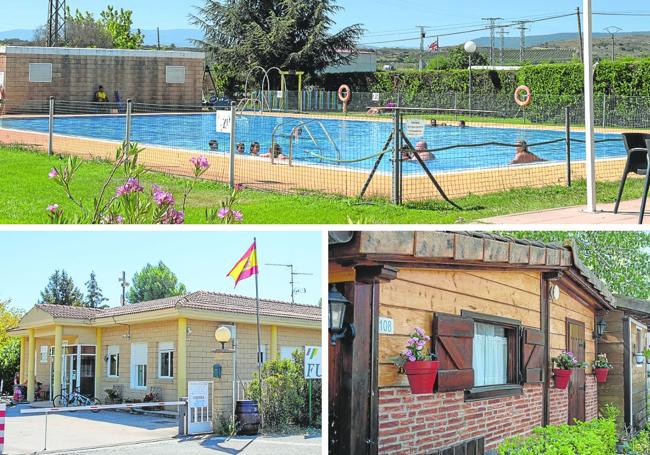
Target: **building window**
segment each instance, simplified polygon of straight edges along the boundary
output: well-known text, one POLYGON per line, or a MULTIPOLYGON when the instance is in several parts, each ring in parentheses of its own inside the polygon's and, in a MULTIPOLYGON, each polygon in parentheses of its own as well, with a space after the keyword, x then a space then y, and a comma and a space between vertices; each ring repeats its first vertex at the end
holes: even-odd
POLYGON ((119 350, 119 346, 112 345, 114 346, 108 346, 107 363, 107 369, 106 369, 108 377, 119 377, 119 356, 120 358, 119 350))
POLYGON ((174 348, 172 342, 160 342, 159 345, 159 356, 158 354, 159 362, 159 378, 169 379, 173 378, 173 368, 174 348))
POLYGON ((52 63, 29 63, 29 82, 34 83, 52 83, 52 63))
POLYGON ((301 349, 301 348, 294 346, 287 346, 285 347, 281 347, 280 352, 280 360, 291 360, 293 359, 292 354, 297 350, 301 349))
POLYGON ((475 323, 475 332, 473 342, 473 355, 474 385, 477 386, 499 385, 508 383, 508 338, 506 334, 506 328, 499 326, 483 323, 475 323))
POLYGON ((131 388, 136 389, 146 389, 147 383, 147 361, 148 347, 147 343, 131 343, 131 388))
POLYGON ((40 363, 48 363, 49 359, 49 347, 47 346, 40 346, 40 363))
POLYGON ((186 77, 186 70, 184 66, 166 66, 166 83, 171 84, 184 84, 186 77))

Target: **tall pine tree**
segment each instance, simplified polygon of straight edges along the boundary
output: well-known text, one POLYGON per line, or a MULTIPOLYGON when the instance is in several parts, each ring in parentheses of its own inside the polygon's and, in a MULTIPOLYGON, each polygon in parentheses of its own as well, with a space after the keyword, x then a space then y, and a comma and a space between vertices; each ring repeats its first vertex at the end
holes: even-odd
POLYGON ((65 270, 56 270, 50 277, 48 283, 43 291, 41 291, 40 304, 52 304, 78 306, 83 306, 83 295, 79 289, 74 284, 72 279, 65 270))
POLYGON ((97 282, 95 273, 96 272, 92 271, 89 280, 85 283, 86 289, 86 296, 84 302, 85 306, 93 308, 98 308, 102 307, 102 303, 109 300, 104 297, 102 291, 97 282))

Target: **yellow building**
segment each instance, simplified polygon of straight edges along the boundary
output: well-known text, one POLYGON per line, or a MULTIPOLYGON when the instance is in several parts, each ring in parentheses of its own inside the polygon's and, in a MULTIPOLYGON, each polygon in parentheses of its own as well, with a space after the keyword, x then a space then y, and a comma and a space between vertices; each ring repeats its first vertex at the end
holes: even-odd
MULTIPOLYGON (((256 359, 257 343, 255 298, 199 291, 190 294, 106 309, 98 309, 57 305, 35 305, 22 319, 18 327, 10 332, 21 339, 20 381, 27 384, 27 397, 32 400, 37 382, 42 382, 46 398, 52 398, 63 390, 71 391, 77 386, 82 394, 106 400, 108 388, 118 391, 123 399, 141 399, 152 390, 167 402, 187 396, 187 381, 214 381, 213 416, 231 416, 233 395, 243 398, 243 388, 257 369, 256 359), (213 352, 219 348, 213 334, 219 326, 228 326, 233 334, 235 352, 213 352), (237 381, 232 380, 236 362, 237 381), (221 366, 221 376, 213 374, 221 366)), ((321 307, 260 299, 261 336, 264 359, 288 358, 295 349, 321 344, 321 307)))

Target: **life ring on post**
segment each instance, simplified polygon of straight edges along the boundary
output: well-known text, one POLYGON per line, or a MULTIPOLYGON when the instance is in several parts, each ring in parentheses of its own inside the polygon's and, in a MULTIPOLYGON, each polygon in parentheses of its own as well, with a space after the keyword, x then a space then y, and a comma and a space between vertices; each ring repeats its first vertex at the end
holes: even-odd
POLYGON ((351 97, 351 91, 349 86, 345 84, 343 84, 339 87, 338 92, 338 97, 340 101, 347 104, 349 101, 351 97))
POLYGON ((514 96, 516 104, 523 108, 527 107, 531 104, 532 100, 532 95, 531 91, 529 87, 525 85, 522 85, 516 88, 514 96), (523 91, 524 97, 523 99, 519 96, 523 91))

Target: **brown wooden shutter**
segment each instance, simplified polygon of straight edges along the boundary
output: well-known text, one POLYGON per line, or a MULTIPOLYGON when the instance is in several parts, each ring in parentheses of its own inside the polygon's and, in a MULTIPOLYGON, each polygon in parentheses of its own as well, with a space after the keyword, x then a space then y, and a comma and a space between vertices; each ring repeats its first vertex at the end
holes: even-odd
POLYGON ((437 392, 465 390, 474 386, 474 371, 472 366, 473 354, 474 320, 469 318, 436 313, 433 322, 434 350, 440 362, 437 383, 437 392))
POLYGON ((523 379, 525 383, 539 383, 543 382, 544 343, 542 331, 531 328, 523 328, 522 335, 523 346, 522 349, 522 368, 524 376, 523 379))

